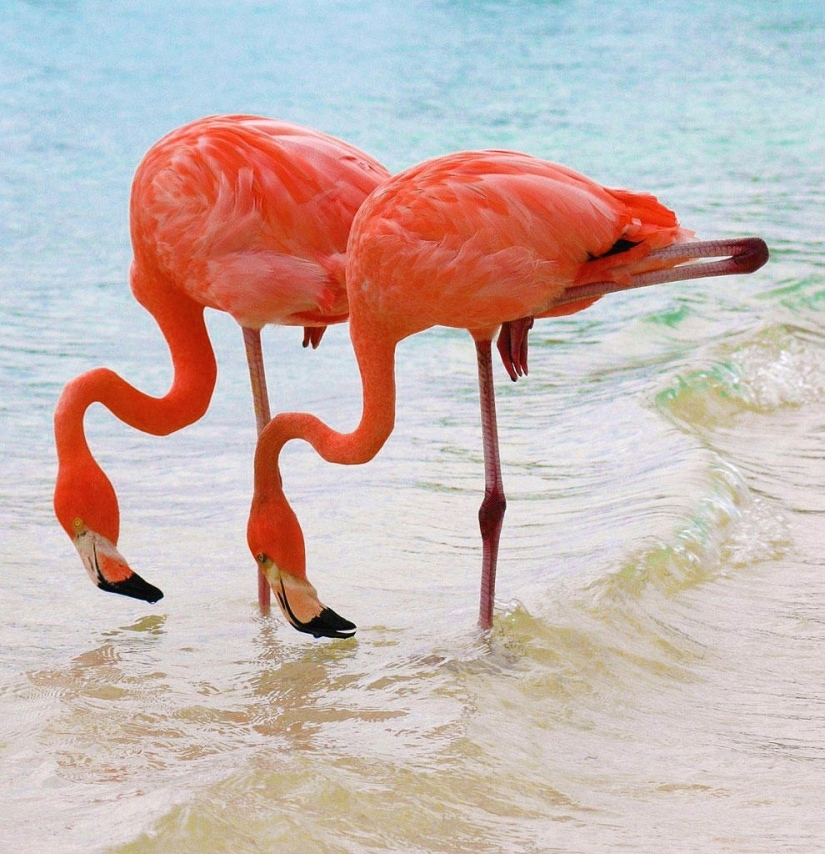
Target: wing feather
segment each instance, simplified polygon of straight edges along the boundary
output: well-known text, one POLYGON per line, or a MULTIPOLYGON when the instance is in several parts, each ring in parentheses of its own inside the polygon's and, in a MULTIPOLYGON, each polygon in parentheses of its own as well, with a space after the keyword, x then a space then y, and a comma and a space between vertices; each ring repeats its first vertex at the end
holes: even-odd
POLYGON ((284 122, 255 117, 229 116, 197 121, 166 136, 145 157, 133 183, 132 230, 136 251, 155 259, 166 276, 201 303, 229 312, 243 325, 260 326, 266 323, 303 323, 307 316, 345 316, 347 309, 342 260, 353 216, 368 193, 389 174, 380 164, 340 140, 284 122))

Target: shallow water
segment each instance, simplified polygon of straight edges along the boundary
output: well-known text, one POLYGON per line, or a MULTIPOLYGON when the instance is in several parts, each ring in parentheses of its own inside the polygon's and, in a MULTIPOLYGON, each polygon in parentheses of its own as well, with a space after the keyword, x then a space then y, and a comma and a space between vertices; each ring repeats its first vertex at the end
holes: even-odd
MULTIPOLYGON (((509 2, 155 4, 113 13, 108 3, 8 2, 0 19, 0 431, 2 450, 0 567, 0 839, 18 852, 503 851, 811 852, 825 847, 821 805, 825 769, 823 695, 825 428, 823 7, 809 2, 657 4, 655 13, 628 2, 509 2), (254 566, 244 543, 255 435, 240 332, 226 316, 208 317, 221 371, 212 407, 203 421, 165 440, 139 435, 97 407, 86 418, 91 446, 118 489, 123 517, 120 547, 142 574, 167 594, 155 607, 94 591, 50 509, 55 466, 50 417, 60 388, 72 376, 103 363, 155 395, 169 386, 169 359, 154 323, 128 294, 127 204, 130 176, 145 149, 164 132, 202 114, 254 111, 313 125, 360 145, 394 169, 461 147, 512 147, 566 163, 606 183, 653 191, 703 237, 759 234, 770 243, 772 262, 751 277, 679 284, 610 298, 578 316, 540 323, 531 336, 531 377, 512 385, 498 369, 499 420, 508 508, 501 548, 495 628, 488 638, 475 629, 480 558, 476 514, 483 482, 472 344, 465 333, 434 329, 400 345, 397 429, 377 460, 356 469, 329 466, 302 443, 286 448, 284 478, 307 535, 311 577, 326 601, 360 626, 353 641, 313 641, 256 612, 254 566)), ((316 353, 301 350, 297 329, 264 332, 274 410, 311 410, 339 429, 352 428, 360 411, 359 386, 345 328, 334 328, 316 353)))

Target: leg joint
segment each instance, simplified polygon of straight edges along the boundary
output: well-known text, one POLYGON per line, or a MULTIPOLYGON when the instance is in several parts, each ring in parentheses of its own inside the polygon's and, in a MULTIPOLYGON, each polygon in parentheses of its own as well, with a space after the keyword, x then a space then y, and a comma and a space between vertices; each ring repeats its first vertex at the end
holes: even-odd
POLYGON ((478 515, 481 532, 483 537, 493 534, 495 531, 500 530, 507 503, 504 494, 500 491, 487 491, 480 507, 478 515))

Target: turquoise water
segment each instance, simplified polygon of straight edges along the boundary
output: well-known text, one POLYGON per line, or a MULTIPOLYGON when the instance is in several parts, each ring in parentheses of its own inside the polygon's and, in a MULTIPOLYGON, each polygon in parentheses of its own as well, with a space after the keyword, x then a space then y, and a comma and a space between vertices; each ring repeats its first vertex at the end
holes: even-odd
MULTIPOLYGON (((823 692, 825 428, 823 4, 807 2, 515 2, 110 3, 0 2, 0 523, 0 568, 0 839, 17 852, 595 852, 811 852, 825 847, 821 805, 825 772, 823 692), (134 433, 97 406, 86 417, 91 446, 119 490, 124 555, 167 595, 155 607, 94 591, 50 509, 55 466, 50 417, 62 384, 83 370, 106 364, 146 391, 163 394, 171 378, 168 356, 153 321, 129 295, 127 211, 130 178, 144 151, 163 133, 202 114, 253 111, 310 125, 358 144, 395 171, 431 155, 472 147, 511 147, 565 163, 609 184, 653 191, 704 238, 760 234, 772 249, 771 263, 753 276, 679 284, 610 298, 575 317, 543 322, 533 332, 530 377, 514 385, 498 372, 499 419, 508 507, 502 543, 495 629, 487 640, 475 628, 480 554, 475 516, 483 484, 472 344, 464 333, 436 329, 401 344, 398 428, 376 461, 353 469, 325 465, 303 444, 284 453, 284 476, 307 535, 311 577, 328 603, 360 626, 356 640, 318 643, 257 612, 254 569, 244 541, 255 433, 240 331, 226 316, 208 317, 221 371, 211 411, 200 423, 163 440, 134 433)), ((318 352, 303 351, 298 330, 264 331, 273 410, 312 410, 340 430, 353 426, 360 410, 357 375, 344 327, 329 330, 318 352)))

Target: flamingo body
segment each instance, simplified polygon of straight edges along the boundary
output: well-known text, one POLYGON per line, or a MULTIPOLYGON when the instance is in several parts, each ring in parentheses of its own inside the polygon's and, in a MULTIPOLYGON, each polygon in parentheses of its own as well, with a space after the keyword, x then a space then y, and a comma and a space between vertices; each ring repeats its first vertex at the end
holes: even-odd
POLYGON ((363 408, 360 424, 351 434, 338 433, 308 413, 280 413, 260 435, 255 461, 255 488, 248 529, 249 546, 266 575, 284 585, 285 578, 303 593, 302 602, 309 607, 314 591, 306 580, 304 544, 300 526, 285 497, 278 467, 280 450, 289 439, 304 438, 325 460, 347 464, 365 463, 379 451, 393 429, 395 408, 394 358, 398 341, 435 325, 467 329, 476 341, 485 461, 485 495, 479 514, 483 545, 480 626, 491 627, 498 544, 506 501, 501 480, 490 355, 491 342, 498 329, 516 333, 516 344, 499 341, 499 350, 526 354, 526 333, 534 319, 579 311, 610 292, 673 280, 753 271, 767 260, 767 249, 759 238, 701 243, 679 225, 674 214, 650 195, 607 189, 570 169, 512 151, 459 152, 426 162, 398 174, 374 191, 355 215, 348 244, 346 273, 350 313, 350 333, 362 378, 363 408), (690 263, 694 258, 723 258, 710 263, 690 263))
POLYGON ((260 328, 267 324, 320 326, 345 320, 348 312, 344 276, 344 259, 350 224, 361 202, 388 173, 376 161, 340 140, 286 122, 251 116, 220 116, 194 122, 168 134, 148 151, 134 177, 131 201, 131 230, 138 277, 148 268, 159 273, 163 280, 198 304, 229 313, 244 328, 260 328))
POLYGON ((370 197, 366 210, 356 221, 351 241, 358 251, 348 273, 353 279, 351 298, 359 303, 359 316, 364 312, 405 336, 437 325, 475 330, 497 329, 504 322, 550 314, 568 287, 605 278, 627 282, 633 274, 651 266, 645 259, 652 250, 690 239, 694 234, 679 226, 674 214, 650 195, 607 189, 568 168, 513 151, 461 152, 415 166, 386 183, 370 197), (610 253, 620 240, 629 246, 623 252, 610 253))
POLYGON ((119 511, 115 490, 89 449, 83 426, 85 412, 92 403, 101 403, 122 421, 143 432, 164 436, 198 420, 208 408, 218 372, 204 320, 206 307, 230 313, 244 329, 260 431, 269 418, 258 331, 268 323, 305 326, 304 344, 317 345, 327 324, 344 321, 348 314, 344 274, 346 245, 353 216, 363 200, 389 174, 379 163, 349 144, 318 132, 282 121, 245 115, 202 118, 168 134, 149 150, 136 171, 131 192, 130 225, 134 257, 129 275, 133 296, 155 317, 169 347, 175 373, 170 391, 160 398, 144 394, 109 369, 96 369, 73 379, 63 390, 54 415, 58 470, 53 504, 58 520, 74 542, 93 581, 102 588, 155 602, 163 593, 136 575, 118 551, 119 511))

